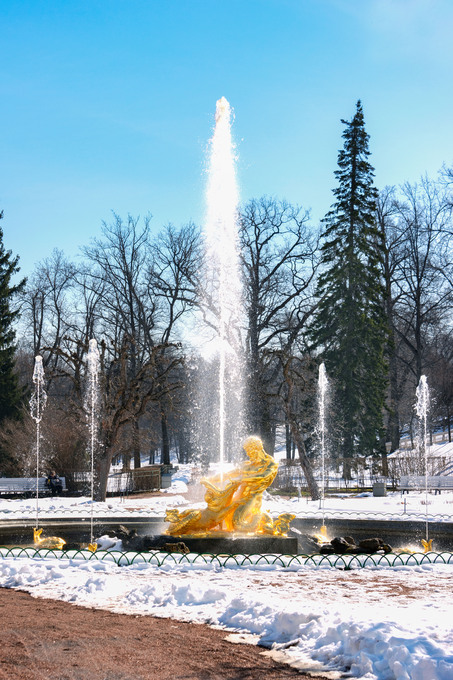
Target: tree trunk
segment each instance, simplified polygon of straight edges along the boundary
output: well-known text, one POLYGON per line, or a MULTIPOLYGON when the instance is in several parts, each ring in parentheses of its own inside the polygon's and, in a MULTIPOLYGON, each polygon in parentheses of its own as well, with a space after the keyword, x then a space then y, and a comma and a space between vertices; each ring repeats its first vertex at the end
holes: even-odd
POLYGON ((320 497, 319 489, 313 474, 311 464, 306 453, 305 445, 297 424, 291 413, 291 404, 293 399, 294 383, 290 374, 290 370, 291 358, 283 364, 283 375, 288 388, 286 398, 283 403, 286 419, 289 423, 293 441, 298 450, 300 464, 303 471, 312 500, 318 500, 320 497))
POLYGON ((291 460, 292 455, 292 442, 290 426, 290 425, 286 416, 285 419, 285 431, 286 453, 286 458, 287 460, 291 460))
POLYGON ((134 465, 134 469, 141 468, 140 438, 140 426, 137 418, 135 418, 132 423, 132 433, 133 451, 134 465))
POLYGON ((170 449, 167 418, 165 412, 162 408, 161 415, 161 421, 162 443, 161 460, 161 464, 166 465, 170 465, 170 449))
POLYGON ((131 455, 129 451, 124 451, 122 454, 122 458, 123 464, 122 468, 123 472, 129 472, 130 468, 130 465, 131 455))
POLYGON ((304 442, 295 422, 291 418, 290 424, 292 435, 298 450, 300 464, 304 474, 310 495, 312 500, 318 500, 320 497, 318 486, 313 474, 312 467, 307 455, 304 442))
POLYGON ((389 377, 390 387, 389 414, 387 432, 387 441, 390 441, 391 445, 390 453, 396 450, 399 448, 400 432, 399 419, 399 401, 398 386, 397 363, 397 359, 393 352, 390 358, 389 363, 389 377))
POLYGON ((94 500, 100 502, 104 502, 106 498, 108 477, 110 469, 111 459, 111 455, 107 449, 102 457, 99 458, 96 467, 96 476, 97 482, 94 489, 94 500))
POLYGON ((390 476, 389 475, 388 458, 387 453, 386 451, 382 453, 381 466, 382 464, 382 475, 386 477, 390 476))
POLYGON ((348 456, 344 455, 343 458, 342 469, 343 467, 343 479, 345 480, 346 486, 348 486, 348 482, 352 480, 352 456, 348 456))

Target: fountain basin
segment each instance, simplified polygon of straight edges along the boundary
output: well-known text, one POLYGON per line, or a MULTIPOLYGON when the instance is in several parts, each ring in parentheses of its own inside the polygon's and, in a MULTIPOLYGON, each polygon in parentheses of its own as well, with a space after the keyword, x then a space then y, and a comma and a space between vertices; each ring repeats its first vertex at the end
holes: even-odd
POLYGON ((164 535, 162 536, 144 536, 141 542, 144 550, 159 549, 167 543, 173 543, 180 542, 186 545, 190 552, 204 554, 242 554, 246 555, 253 554, 297 554, 298 546, 297 538, 290 537, 266 535, 246 536, 197 537, 183 536, 179 538, 164 535))
MULTIPOLYGON (((63 519, 40 519, 39 527, 43 529, 43 535, 53 535, 61 537, 69 544, 82 544, 90 542, 91 532, 90 518, 83 519, 77 518, 67 518, 63 519)), ((161 533, 164 525, 161 518, 133 518, 103 517, 102 520, 95 520, 94 529, 96 538, 107 533, 113 535, 121 532, 121 527, 125 527, 130 531, 134 530, 139 534, 144 534, 154 530, 156 534, 161 533)), ((33 545, 33 528, 37 525, 34 519, 27 520, 11 520, 0 522, 0 545, 11 546, 28 546, 33 545)))
MULTIPOLYGON (((197 552, 243 554, 257 553, 312 554, 317 552, 314 542, 310 537, 319 533, 322 522, 321 518, 295 518, 291 524, 300 534, 287 537, 266 536, 229 538, 225 537, 213 538, 177 538, 164 535, 165 525, 162 518, 104 517, 94 522, 95 538, 105 534, 119 535, 124 527, 129 531, 135 530, 140 541, 147 542, 149 547, 143 549, 156 549, 158 541, 165 542, 180 541, 186 543, 189 549, 197 552), (278 544, 272 541, 277 539, 281 540, 278 544)), ((409 546, 420 546, 421 539, 425 537, 426 525, 424 521, 399 520, 326 519, 328 537, 341 536, 351 536, 358 542, 365 538, 380 537, 394 549, 403 550, 409 546)), ((70 544, 87 544, 90 540, 90 519, 46 519, 40 520, 39 526, 43 528, 43 534, 60 536, 70 544)), ((36 522, 32 519, 27 520, 11 520, 0 522, 0 545, 9 546, 33 546, 33 530, 36 522)), ((429 537, 433 539, 433 548, 436 552, 443 551, 453 552, 453 522, 429 522, 429 537)))
MULTIPOLYGON (((327 533, 330 538, 337 536, 351 536, 357 543, 366 538, 375 537, 381 538, 394 549, 400 551, 411 546, 420 546, 421 540, 425 538, 426 530, 426 521, 412 520, 400 521, 396 520, 350 519, 338 518, 340 519, 324 519, 327 526, 327 533)), ((298 546, 299 552, 309 554, 313 552, 313 542, 310 537, 319 534, 323 519, 305 518, 297 518, 292 521, 292 526, 302 533, 298 535, 298 546)), ((436 552, 443 551, 453 552, 453 522, 429 522, 429 537, 433 539, 433 548, 436 552)))

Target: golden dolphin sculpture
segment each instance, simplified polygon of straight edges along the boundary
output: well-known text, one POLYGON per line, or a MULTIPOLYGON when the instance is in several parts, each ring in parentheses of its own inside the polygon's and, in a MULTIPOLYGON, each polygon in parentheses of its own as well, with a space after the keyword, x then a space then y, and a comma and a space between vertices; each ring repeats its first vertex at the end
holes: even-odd
POLYGON ((33 528, 34 536, 34 544, 39 546, 43 548, 56 549, 61 550, 66 543, 64 539, 55 536, 41 537, 43 529, 33 528))
POLYGON ((246 439, 243 445, 248 458, 244 464, 223 476, 218 475, 200 480, 206 488, 205 499, 207 507, 201 510, 191 509, 180 512, 176 509, 168 509, 165 520, 170 523, 166 533, 173 536, 207 536, 221 533, 286 535, 291 521, 296 516, 289 513, 282 514, 274 521, 270 515, 261 511, 262 497, 264 491, 272 482, 277 474, 278 464, 272 457, 266 453, 260 438, 253 436, 246 439))

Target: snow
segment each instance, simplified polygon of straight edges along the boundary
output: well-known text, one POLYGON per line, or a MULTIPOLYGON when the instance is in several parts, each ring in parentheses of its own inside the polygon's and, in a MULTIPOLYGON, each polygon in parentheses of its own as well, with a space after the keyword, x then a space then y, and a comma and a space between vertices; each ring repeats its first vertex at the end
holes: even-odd
MULTIPOLYGON (((439 495, 429 494, 427 505, 425 490, 411 492, 402 496, 400 492, 389 492, 387 496, 379 498, 368 492, 353 494, 335 493, 326 497, 323 511, 320 507, 320 502, 298 497, 284 498, 264 493, 262 509, 274 515, 290 511, 299 518, 314 517, 326 517, 361 519, 376 517, 402 521, 425 520, 426 516, 432 520, 449 522, 453 521, 453 491, 444 491, 439 495)), ((170 488, 149 498, 123 497, 110 498, 104 503, 95 503, 95 515, 99 517, 106 516, 119 518, 133 515, 137 517, 164 517, 167 509, 172 507, 185 508, 204 508, 203 493, 199 493, 197 487, 176 479, 170 488)), ((87 497, 57 497, 39 499, 39 517, 46 518, 66 516, 89 518, 91 514, 91 500, 87 497)), ((34 518, 36 514, 36 498, 21 501, 0 498, 0 521, 8 517, 12 519, 34 518)))
POLYGON ((120 567, 111 561, 49 558, 41 559, 6 558, 0 561, 0 586, 25 590, 37 597, 60 599, 75 604, 137 615, 151 615, 219 626, 231 632, 252 634, 254 641, 272 650, 273 655, 301 669, 333 672, 332 678, 347 672, 357 678, 433 680, 450 680, 453 676, 453 657, 451 624, 453 609, 451 600, 452 566, 427 564, 419 567, 369 568, 346 572, 331 568, 322 570, 308 567, 287 568, 278 566, 264 570, 258 568, 233 566, 222 568, 212 563, 201 569, 195 563, 136 564, 120 567))
MULTIPOLYGON (((118 559, 121 542, 106 536, 98 541, 100 549, 114 552, 92 554, 74 551, 66 555, 43 551, 40 556, 26 557, 23 551, 0 550, 0 586, 25 590, 36 597, 59 599, 75 604, 135 615, 150 615, 208 624, 225 629, 225 634, 233 642, 252 642, 263 646, 267 653, 300 669, 334 678, 349 676, 371 680, 453 680, 453 597, 453 561, 448 553, 439 561, 434 553, 419 563, 413 558, 378 564, 368 561, 366 568, 359 568, 359 562, 355 557, 347 569, 332 568, 328 562, 278 560, 198 560, 196 555, 166 557, 163 553, 149 553, 147 559, 138 561, 130 554, 118 559)), ((39 517, 89 516, 92 509, 95 517, 138 516, 163 517, 167 507, 194 507, 189 474, 183 470, 166 493, 147 498, 108 499, 106 503, 92 505, 89 498, 39 499, 39 517)), ((333 516, 392 518, 401 519, 429 515, 447 522, 453 520, 453 492, 444 492, 439 496, 430 495, 428 509, 424 503, 426 495, 412 492, 407 497, 395 492, 382 499, 369 494, 341 495, 326 498, 324 511, 333 516)), ((298 499, 273 498, 267 493, 264 505, 273 515, 290 510, 300 517, 320 515, 319 503, 298 499)), ((35 517, 35 500, 0 500, 0 521, 35 517)))

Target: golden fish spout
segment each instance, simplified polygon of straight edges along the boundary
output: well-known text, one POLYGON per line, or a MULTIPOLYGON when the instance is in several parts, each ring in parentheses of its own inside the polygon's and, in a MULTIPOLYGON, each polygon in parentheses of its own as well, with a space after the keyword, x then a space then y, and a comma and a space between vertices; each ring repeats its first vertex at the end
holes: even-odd
POLYGON ((34 544, 42 548, 55 549, 61 550, 66 543, 64 539, 55 536, 45 537, 41 537, 43 529, 33 528, 34 538, 34 544))
POLYGON ((427 540, 421 539, 421 543, 424 549, 424 553, 432 552, 432 547, 433 539, 431 539, 427 540))

